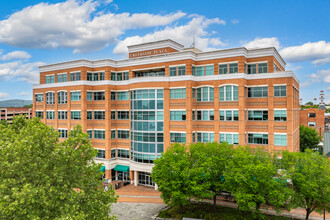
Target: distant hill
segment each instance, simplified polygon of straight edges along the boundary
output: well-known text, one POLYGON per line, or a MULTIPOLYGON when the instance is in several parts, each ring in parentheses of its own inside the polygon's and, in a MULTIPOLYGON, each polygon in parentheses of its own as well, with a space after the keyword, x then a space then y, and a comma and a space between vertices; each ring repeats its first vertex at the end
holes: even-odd
POLYGON ((23 106, 33 104, 33 100, 27 100, 15 99, 11 99, 13 100, 8 100, 0 101, 0 107, 25 107, 23 106))

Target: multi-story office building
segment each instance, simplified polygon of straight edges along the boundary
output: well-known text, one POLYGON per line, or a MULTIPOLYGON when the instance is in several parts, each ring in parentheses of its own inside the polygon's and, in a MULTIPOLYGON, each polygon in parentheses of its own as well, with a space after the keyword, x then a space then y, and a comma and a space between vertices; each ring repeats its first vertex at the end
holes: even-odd
POLYGON ((185 49, 182 45, 171 40, 160 41, 128 46, 129 58, 117 61, 108 59, 95 61, 79 60, 48 65, 40 67, 40 84, 34 86, 34 116, 41 117, 43 121, 61 132, 61 138, 66 138, 68 131, 78 124, 82 125, 84 131, 88 133, 92 144, 99 152, 96 161, 104 164, 107 178, 129 180, 134 184, 153 185, 150 176, 154 160, 174 142, 186 143, 199 142, 228 142, 235 145, 263 146, 268 151, 290 150, 288 151, 299 151, 299 82, 293 72, 285 70, 285 62, 275 48, 250 49, 240 48, 202 52, 194 48, 185 49))
POLYGON ((317 108, 306 108, 300 110, 300 124, 306 126, 313 128, 318 132, 320 136, 323 136, 323 134, 325 130, 325 110, 317 108))
POLYGON ((23 115, 25 115, 26 118, 29 119, 32 117, 32 108, 16 107, 7 107, 1 108, 0 106, 0 120, 5 120, 9 122, 10 124, 12 121, 14 116, 23 115))

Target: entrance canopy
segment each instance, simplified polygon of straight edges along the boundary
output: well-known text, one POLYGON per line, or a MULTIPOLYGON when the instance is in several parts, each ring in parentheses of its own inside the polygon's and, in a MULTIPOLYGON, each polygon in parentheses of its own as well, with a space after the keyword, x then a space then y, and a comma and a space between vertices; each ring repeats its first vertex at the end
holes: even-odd
POLYGON ((105 166, 102 166, 100 170, 101 172, 105 172, 105 166))
POLYGON ((115 171, 128 172, 129 170, 129 166, 121 165, 116 165, 114 169, 115 171))

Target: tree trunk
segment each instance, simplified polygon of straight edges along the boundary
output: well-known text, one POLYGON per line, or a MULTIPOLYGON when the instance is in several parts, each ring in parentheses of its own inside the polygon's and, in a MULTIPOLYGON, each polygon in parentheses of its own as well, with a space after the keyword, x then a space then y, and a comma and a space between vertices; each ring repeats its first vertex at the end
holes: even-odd
POLYGON ((308 220, 309 218, 310 213, 311 215, 311 209, 307 208, 306 211, 306 215, 305 220, 308 220))
POLYGON ((216 207, 216 193, 213 197, 214 206, 214 210, 216 207))

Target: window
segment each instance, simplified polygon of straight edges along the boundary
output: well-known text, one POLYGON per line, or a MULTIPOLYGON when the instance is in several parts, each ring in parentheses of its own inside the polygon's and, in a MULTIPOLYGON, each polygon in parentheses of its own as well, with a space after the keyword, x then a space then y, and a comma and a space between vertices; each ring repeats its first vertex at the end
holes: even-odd
POLYGON ((186 143, 186 133, 170 133, 170 141, 173 143, 186 143))
POLYGON ((186 119, 186 111, 170 111, 170 120, 177 121, 185 121, 186 119))
POLYGON ((220 143, 224 142, 228 142, 230 144, 239 144, 239 135, 237 134, 221 133, 220 132, 219 137, 220 143))
POLYGON ((266 109, 265 111, 261 110, 249 110, 248 113, 248 120, 257 121, 267 121, 268 119, 268 112, 266 109))
POLYGON ((129 111, 117 111, 117 119, 120 120, 129 120, 129 111))
POLYGON ((309 113, 308 112, 308 117, 313 118, 317 117, 316 116, 316 113, 311 113, 313 112, 309 113))
POLYGON ((67 111, 58 111, 58 119, 61 120, 67 120, 67 111))
POLYGON ((204 66, 198 66, 196 69, 196 76, 204 76, 204 66))
POLYGON ((105 100, 105 92, 101 91, 103 92, 94 92, 94 100, 98 101, 99 100, 105 100))
POLYGON ((178 76, 185 75, 186 75, 186 70, 185 66, 178 66, 178 76))
POLYGON ((195 76, 196 76, 196 67, 194 66, 192 66, 192 75, 195 76))
POLYGON ((105 79, 105 73, 103 72, 96 72, 92 73, 88 72, 87 75, 87 81, 101 81, 105 79))
POLYGON ((66 104, 67 102, 67 92, 65 91, 60 91, 62 92, 58 92, 58 103, 61 104, 66 104))
POLYGON ((229 72, 230 74, 237 73, 238 73, 238 63, 231 63, 233 64, 229 64, 229 72))
POLYGON ((251 144, 268 144, 268 134, 248 134, 248 143, 251 144))
POLYGON ((197 142, 201 142, 205 143, 210 142, 214 142, 214 133, 199 132, 195 133, 197 134, 197 142))
POLYGON ((129 80, 129 72, 123 72, 123 80, 129 80))
POLYGON ((129 150, 119 149, 117 149, 118 153, 118 157, 123 158, 129 158, 129 150))
POLYGON ((186 97, 186 89, 184 88, 179 88, 177 89, 170 89, 170 99, 185 99, 186 97))
POLYGON ((111 111, 111 119, 114 120, 116 119, 116 112, 115 111, 111 111))
POLYGON ((87 130, 88 138, 91 139, 93 138, 93 130, 87 130))
POLYGON ((262 63, 258 64, 258 71, 259 75, 261 73, 267 73, 268 71, 267 65, 269 64, 266 63, 262 63))
POLYGON ((87 101, 92 101, 93 99, 93 93, 91 92, 87 92, 87 101))
POLYGON ((111 92, 111 100, 116 100, 116 93, 115 92, 111 92))
POLYGON ((98 148, 98 152, 96 157, 99 158, 105 158, 105 150, 99 149, 98 148))
POLYGON ((287 110, 274 110, 274 121, 287 121, 287 110))
POLYGON ((111 158, 115 158, 116 156, 116 149, 111 149, 111 158))
POLYGON ((250 87, 248 88, 247 89, 247 94, 249 98, 253 98, 268 97, 268 87, 250 87))
POLYGON ((117 92, 117 100, 120 101, 124 101, 129 100, 129 92, 127 91, 123 92, 117 92))
POLYGON ((222 121, 238 121, 239 119, 239 115, 238 110, 220 110, 219 113, 219 120, 222 121))
POLYGON ((284 86, 274 86, 274 97, 285 97, 286 95, 286 85, 282 85, 284 86))
POLYGON ((94 138, 97 139, 105 139, 105 130, 94 130, 94 138))
POLYGON ((92 120, 93 118, 93 112, 91 111, 87 111, 87 120, 92 120))
POLYGON ((49 75, 51 76, 46 76, 46 84, 55 83, 55 75, 49 75))
POLYGON ((129 131, 127 130, 117 130, 117 138, 120 139, 129 139, 129 131))
POLYGON ((41 111, 37 111, 35 112, 36 116, 37 117, 41 119, 43 119, 43 112, 41 111))
POLYGON ((46 119, 55 119, 55 111, 47 111, 46 114, 46 119))
POLYGON ((74 120, 81 120, 81 111, 71 111, 71 119, 74 120))
POLYGON ((55 104, 55 93, 53 92, 50 92, 46 93, 46 104, 55 104))
POLYGON ((314 126, 316 126, 316 122, 308 122, 308 126, 316 127, 314 126))
POLYGON ((197 120, 201 120, 206 121, 214 120, 214 111, 212 110, 198 110, 196 111, 197 119, 197 120))
POLYGON ((94 111, 94 120, 105 120, 105 111, 94 111))
POLYGON ((58 74, 57 77, 57 81, 58 83, 63 82, 67 82, 67 74, 58 74))
POLYGON ((111 72, 111 80, 114 81, 118 81, 129 80, 129 72, 111 72))
POLYGON ((287 135, 285 134, 275 134, 274 137, 274 145, 279 146, 287 146, 287 135))
POLYGON ((111 139, 116 139, 116 130, 111 130, 111 139))
POLYGON ((71 73, 70 74, 70 81, 80 81, 81 79, 81 73, 79 72, 73 72, 71 73))
POLYGON ((67 138, 68 136, 68 134, 67 129, 58 129, 60 139, 61 138, 67 138))
POLYGON ((227 74, 228 72, 228 65, 226 64, 219 64, 219 72, 220 76, 222 74, 227 74))
POLYGON ((118 73, 117 74, 117 81, 122 81, 123 79, 122 73, 120 72, 118 73))
POLYGON ((38 102, 43 102, 43 94, 35 94, 35 101, 38 102))
POLYGON ((170 76, 176 76, 177 74, 177 67, 171 67, 169 68, 170 74, 170 76))
POLYGON ((219 100, 222 101, 238 101, 238 86, 230 85, 225 85, 227 86, 223 86, 219 87, 219 100))
POLYGON ((87 81, 93 81, 93 73, 88 72, 87 75, 87 81))
POLYGON ((81 92, 72 92, 70 93, 71 99, 71 101, 80 101, 81 99, 81 92))
POLYGON ((200 87, 202 88, 198 88, 196 89, 197 99, 196 97, 197 102, 214 101, 214 88, 212 87, 200 87))
POLYGON ((206 76, 210 75, 214 75, 214 66, 213 65, 211 66, 206 66, 205 69, 205 74, 206 76))
POLYGON ((247 74, 256 74, 257 73, 257 69, 256 64, 248 64, 247 67, 247 74))

